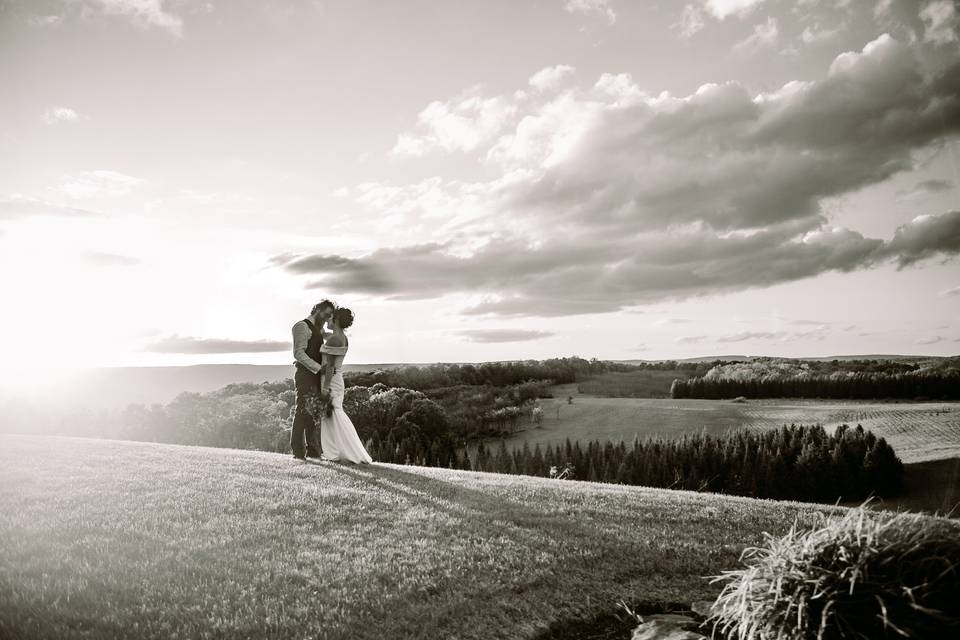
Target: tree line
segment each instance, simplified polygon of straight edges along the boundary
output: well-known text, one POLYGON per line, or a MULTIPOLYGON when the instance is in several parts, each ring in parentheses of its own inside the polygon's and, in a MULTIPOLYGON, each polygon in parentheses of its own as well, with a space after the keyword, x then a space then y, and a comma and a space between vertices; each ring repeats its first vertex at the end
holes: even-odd
POLYGON ((443 363, 382 369, 369 372, 346 372, 344 384, 369 387, 379 383, 391 387, 402 387, 419 391, 464 385, 477 386, 506 387, 529 381, 550 381, 554 384, 572 383, 583 377, 611 371, 631 371, 638 365, 573 356, 539 361, 535 360, 476 363, 443 363))
POLYGON ((890 445, 858 424, 854 429, 843 423, 830 435, 822 425, 791 425, 763 432, 740 431, 725 435, 687 435, 675 440, 657 439, 635 440, 632 444, 592 441, 582 445, 567 439, 563 445, 531 448, 528 444, 509 450, 504 439, 493 449, 481 444, 472 457, 465 452, 434 445, 424 446, 416 440, 372 437, 366 446, 377 461, 546 477, 562 477, 579 480, 700 491, 764 498, 817 502, 864 499, 870 495, 892 497, 902 491, 904 466, 890 445))
POLYGON ((960 369, 914 371, 902 373, 866 372, 850 372, 844 375, 808 375, 780 378, 764 378, 742 379, 706 376, 686 379, 675 379, 671 385, 670 394, 673 398, 722 399, 740 396, 748 398, 784 398, 877 399, 917 399, 960 400, 960 369))

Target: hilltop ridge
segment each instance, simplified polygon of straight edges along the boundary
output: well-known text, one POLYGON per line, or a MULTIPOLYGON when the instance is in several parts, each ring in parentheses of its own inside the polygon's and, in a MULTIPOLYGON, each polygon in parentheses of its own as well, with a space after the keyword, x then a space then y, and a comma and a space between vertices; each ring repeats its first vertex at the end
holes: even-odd
POLYGON ((803 523, 843 508, 666 490, 385 464, 357 467, 332 463, 300 463, 284 455, 263 452, 74 438, 2 435, 0 439, 0 508, 7 516, 0 525, 0 618, 14 636, 27 627, 35 638, 124 637, 130 633, 250 635, 374 638, 392 637, 529 638, 560 621, 578 619, 614 609, 618 599, 675 602, 711 598, 717 590, 702 577, 735 567, 744 546, 761 542, 763 531, 784 532, 796 517, 803 523))

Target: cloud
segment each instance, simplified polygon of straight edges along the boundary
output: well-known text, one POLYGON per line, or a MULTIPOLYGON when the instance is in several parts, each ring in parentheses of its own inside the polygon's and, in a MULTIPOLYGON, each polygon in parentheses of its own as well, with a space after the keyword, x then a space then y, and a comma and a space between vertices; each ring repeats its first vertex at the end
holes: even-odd
POLYGON ((479 329, 475 330, 465 330, 457 333, 471 342, 486 343, 496 343, 519 342, 537 340, 553 336, 555 334, 547 331, 516 329, 479 329))
POLYGON ((250 341, 173 336, 159 340, 145 347, 144 351, 173 354, 211 354, 276 352, 291 350, 292 346, 290 342, 262 340, 250 341))
POLYGON ((831 39, 839 33, 842 29, 844 25, 839 25, 831 29, 821 27, 818 23, 812 27, 808 25, 803 30, 800 37, 804 44, 810 45, 822 42, 831 39))
POLYGON ((703 335, 687 336, 677 338, 676 342, 680 343, 695 344, 710 341, 717 343, 735 343, 751 341, 768 341, 785 343, 796 340, 810 339, 821 340, 825 339, 828 328, 826 325, 804 331, 751 331, 747 330, 713 337, 703 335))
POLYGON ((683 8, 678 22, 670 26, 679 30, 679 33, 682 38, 689 38, 703 29, 705 23, 702 10, 697 6, 693 4, 686 4, 683 8))
POLYGON ((54 190, 76 199, 88 198, 101 196, 114 197, 126 195, 143 183, 143 179, 108 170, 95 170, 83 172, 66 178, 63 183, 54 188, 54 190))
POLYGON ((66 206, 48 201, 14 194, 6 197, 0 197, 0 220, 36 216, 94 216, 99 214, 89 210, 66 206))
POLYGON ((566 76, 571 74, 575 71, 575 67, 568 65, 556 65, 556 66, 544 68, 532 75, 529 80, 529 84, 540 91, 545 91, 556 87, 566 76))
POLYGON ((41 116, 43 120, 46 124, 53 125, 63 122, 71 122, 79 119, 79 115, 77 112, 70 108, 59 106, 47 109, 41 116))
POLYGON ((771 332, 757 331, 743 331, 732 334, 724 335, 715 338, 715 342, 726 343, 731 343, 758 340, 765 340, 779 342, 787 342, 811 338, 820 340, 824 339, 826 327, 819 327, 819 328, 806 331, 775 331, 771 332))
POLYGON ((922 215, 915 217, 910 223, 897 227, 893 239, 880 250, 879 255, 893 257, 897 262, 899 270, 918 261, 940 254, 951 257, 960 254, 960 209, 939 215, 922 215))
POLYGON ((134 266, 140 263, 139 259, 128 256, 118 254, 99 252, 89 252, 84 255, 90 263, 100 266, 134 266))
POLYGON ((957 42, 960 29, 960 21, 953 0, 934 0, 925 4, 920 11, 919 15, 924 25, 924 37, 927 41, 940 45, 957 42))
POLYGON ((617 16, 611 5, 612 0, 565 0, 564 10, 572 14, 596 14, 605 18, 611 26, 616 22, 617 16))
POLYGON ((943 296, 960 296, 960 286, 951 288, 940 291, 938 295, 943 296))
POLYGON ((927 195, 938 193, 949 190, 953 187, 953 183, 948 180, 936 179, 929 179, 918 182, 912 189, 897 191, 896 198, 899 200, 908 200, 917 199, 927 195))
POLYGON ((610 312, 646 304, 767 287, 823 274, 872 268, 891 260, 905 266, 936 255, 957 255, 956 212, 920 216, 887 239, 875 238, 832 224, 820 201, 880 183, 913 166, 913 152, 960 132, 960 58, 927 71, 909 47, 884 34, 857 51, 839 54, 821 79, 789 82, 770 92, 753 94, 738 82, 706 83, 688 96, 647 93, 626 74, 603 74, 595 84, 517 101, 515 124, 487 143, 486 168, 502 172, 487 182, 466 183, 432 178, 404 186, 367 183, 349 191, 354 199, 381 220, 394 218, 418 229, 408 242, 362 254, 282 255, 273 264, 311 285, 337 294, 360 293, 391 299, 437 298, 449 294, 479 295, 482 301, 462 310, 465 315, 556 316, 610 312))
POLYGON ((754 26, 752 34, 745 39, 734 44, 733 49, 737 51, 748 52, 753 52, 763 48, 774 45, 777 41, 779 32, 777 21, 774 17, 768 17, 766 22, 754 26))
POLYGON ((63 16, 59 15, 31 15, 28 19, 28 25, 35 27, 52 27, 61 24, 63 20, 63 16))
POLYGON ((937 335, 931 336, 925 336, 917 339, 916 342, 918 344, 935 344, 939 342, 944 341, 944 337, 937 335))
POLYGON ((765 0, 706 0, 705 7, 716 19, 724 19, 732 15, 742 16, 750 12, 765 0))
POLYGON ((156 27, 166 31, 172 35, 179 38, 183 36, 183 20, 177 15, 164 10, 164 0, 85 0, 84 12, 99 12, 105 15, 121 16, 130 18, 137 27, 143 29, 151 27, 156 27))
POLYGON ((399 137, 391 153, 398 156, 420 156, 437 148, 449 151, 471 151, 497 134, 516 112, 516 107, 503 97, 483 98, 478 93, 481 87, 472 87, 447 102, 433 101, 419 113, 417 126, 421 133, 403 133, 399 137))

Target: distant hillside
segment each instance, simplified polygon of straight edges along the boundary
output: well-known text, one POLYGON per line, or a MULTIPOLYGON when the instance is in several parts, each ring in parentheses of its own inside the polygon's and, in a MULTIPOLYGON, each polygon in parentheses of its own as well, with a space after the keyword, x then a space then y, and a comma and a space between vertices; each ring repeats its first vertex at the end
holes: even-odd
MULTIPOLYGON (((31 400, 45 402, 54 395, 58 398, 57 406, 98 410, 121 408, 133 403, 140 404, 166 403, 182 392, 209 392, 233 383, 256 383, 277 381, 293 377, 294 365, 208 364, 203 365, 159 367, 124 367, 93 369, 84 372, 78 378, 58 385, 55 395, 42 390, 32 395, 31 400)), ((942 357, 894 355, 851 355, 809 358, 805 360, 884 359, 902 361, 939 361, 942 357)), ((396 368, 406 366, 422 366, 436 363, 373 363, 369 364, 348 364, 344 367, 347 372, 357 372, 396 368)), ((682 359, 677 362, 709 362, 714 360, 737 361, 753 360, 764 356, 721 355, 682 359)), ((659 362, 655 360, 619 360, 623 363, 659 362)))
MULTIPOLYGON (((206 364, 204 365, 160 367, 124 367, 93 369, 83 372, 78 378, 61 384, 56 390, 57 404, 62 406, 85 407, 92 409, 107 409, 120 408, 134 403, 141 404, 166 403, 182 392, 209 392, 233 383, 256 383, 277 381, 293 377, 294 365, 206 364)), ((368 371, 393 368, 405 365, 397 364, 348 364, 343 367, 347 371, 368 371)), ((35 401, 44 399, 43 395, 35 393, 31 399, 35 401)))
MULTIPOLYGON (((846 355, 816 356, 797 358, 781 357, 777 359, 790 360, 821 361, 828 362, 834 360, 842 361, 859 360, 887 360, 897 362, 915 362, 936 361, 959 356, 904 355, 900 354, 864 354, 860 355, 846 355)), ((731 361, 749 361, 762 358, 768 358, 772 356, 758 355, 711 355, 687 358, 674 359, 675 362, 711 362, 716 360, 731 361)), ((629 363, 642 363, 663 362, 665 359, 631 359, 629 360, 617 360, 617 362, 629 363)))

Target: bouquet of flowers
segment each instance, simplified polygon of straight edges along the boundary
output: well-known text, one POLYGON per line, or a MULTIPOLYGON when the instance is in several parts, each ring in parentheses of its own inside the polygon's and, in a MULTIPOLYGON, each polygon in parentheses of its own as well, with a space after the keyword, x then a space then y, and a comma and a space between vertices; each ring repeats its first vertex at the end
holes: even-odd
POLYGON ((331 394, 329 390, 325 392, 321 390, 317 390, 307 396, 307 412, 317 420, 323 415, 329 418, 332 414, 333 407, 331 394))

